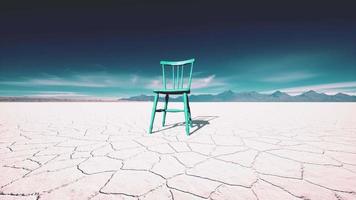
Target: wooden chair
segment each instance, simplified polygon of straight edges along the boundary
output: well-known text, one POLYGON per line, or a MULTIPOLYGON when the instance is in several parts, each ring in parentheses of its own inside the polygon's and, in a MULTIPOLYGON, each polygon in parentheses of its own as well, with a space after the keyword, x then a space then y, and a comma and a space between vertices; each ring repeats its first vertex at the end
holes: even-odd
POLYGON ((192 78, 193 66, 195 59, 189 59, 191 60, 177 61, 161 61, 160 63, 162 66, 162 74, 163 88, 158 90, 152 91, 155 93, 153 106, 150 123, 149 132, 151 135, 155 116, 155 112, 163 112, 162 126, 165 126, 166 112, 184 112, 185 116, 185 126, 186 134, 189 135, 190 131, 190 126, 192 125, 191 114, 189 103, 189 99, 188 94, 190 94, 190 90, 192 78), (183 95, 184 109, 168 109, 168 103, 170 95, 183 95), (164 109, 156 109, 159 98, 159 94, 165 95, 164 109), (170 77, 169 73, 171 73, 171 79, 170 77))

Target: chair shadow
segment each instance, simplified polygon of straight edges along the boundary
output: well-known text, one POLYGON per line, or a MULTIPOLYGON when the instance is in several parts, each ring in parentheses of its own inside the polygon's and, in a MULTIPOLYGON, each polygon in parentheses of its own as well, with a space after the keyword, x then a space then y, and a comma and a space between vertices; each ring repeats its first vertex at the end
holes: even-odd
MULTIPOLYGON (((220 116, 197 116, 192 119, 192 124, 191 129, 195 129, 194 130, 190 132, 190 136, 191 135, 195 133, 207 125, 209 125, 211 121, 219 117, 220 116)), ((179 126, 185 126, 185 122, 181 122, 177 123, 165 125, 165 128, 151 132, 153 133, 167 130, 172 129, 179 126)))

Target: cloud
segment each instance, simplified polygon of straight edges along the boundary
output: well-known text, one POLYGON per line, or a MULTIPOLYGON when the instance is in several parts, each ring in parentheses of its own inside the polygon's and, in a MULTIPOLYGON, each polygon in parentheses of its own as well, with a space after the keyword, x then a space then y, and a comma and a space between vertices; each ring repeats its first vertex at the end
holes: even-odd
POLYGON ((34 79, 30 80, 25 84, 35 85, 54 86, 68 86, 85 87, 105 87, 105 84, 96 82, 88 81, 69 80, 64 79, 60 78, 54 78, 52 79, 34 79))
POLYGON ((158 78, 151 80, 146 86, 147 89, 158 89, 163 87, 162 82, 162 77, 158 77, 158 78))
POLYGON ((131 80, 130 78, 131 83, 136 84, 139 80, 139 76, 137 75, 132 75, 131 80))
POLYGON ((301 72, 296 72, 280 73, 273 76, 268 77, 261 79, 261 81, 266 82, 280 83, 283 82, 291 82, 308 79, 312 78, 317 76, 317 74, 307 72, 299 71, 301 72))
POLYGON ((77 93, 76 92, 72 92, 56 91, 40 91, 35 94, 27 95, 25 96, 34 97, 51 97, 62 98, 66 97, 68 98, 85 97, 90 97, 89 95, 77 93))
POLYGON ((4 81, 0 82, 0 84, 6 85, 23 86, 66 86, 85 87, 105 87, 106 85, 101 83, 95 82, 83 81, 73 80, 69 80, 62 78, 56 77, 58 78, 50 78, 40 79, 36 78, 34 79, 29 79, 21 81, 4 81))
POLYGON ((114 87, 118 87, 123 86, 127 87, 132 86, 136 83, 139 78, 137 75, 122 75, 124 74, 117 75, 109 74, 105 72, 99 72, 95 73, 73 74, 66 77, 55 76, 51 75, 46 75, 42 77, 38 78, 39 77, 33 78, 29 78, 19 81, 1 81, 0 84, 4 85, 25 86, 60 86, 83 87, 95 88, 114 87))
POLYGON ((221 81, 222 80, 217 80, 215 75, 210 75, 210 76, 199 78, 193 79, 192 82, 192 88, 196 89, 205 88, 220 86, 224 86, 226 84, 221 81))
MULTIPOLYGON (((68 91, 68 87, 80 88, 80 91, 84 92, 91 88, 97 88, 94 90, 98 91, 102 89, 108 89, 108 88, 121 94, 124 92, 129 93, 135 92, 144 93, 150 92, 154 89, 158 89, 162 88, 162 76, 142 76, 135 74, 112 74, 105 72, 98 72, 94 73, 73 73, 66 76, 57 76, 46 74, 39 77, 30 77, 17 81, 0 81, 0 86, 3 85, 20 86, 28 88, 42 88, 46 91, 45 87, 56 87, 56 89, 68 91)), ((210 75, 193 77, 191 87, 197 92, 210 92, 214 90, 220 91, 227 88, 228 85, 226 80, 222 78, 217 78, 215 74, 210 75)), ((63 92, 54 93, 56 92, 48 93, 36 93, 37 96, 62 96, 81 95, 77 93, 63 92)), ((184 86, 187 86, 188 80, 186 77, 184 86)), ((168 81, 167 85, 169 88, 171 84, 168 81)))
MULTIPOLYGON (((192 90, 193 89, 199 89, 217 87, 224 87, 228 84, 223 80, 221 79, 217 79, 215 74, 204 77, 199 77, 195 78, 193 77, 191 85, 192 90)), ((159 76, 150 81, 146 88, 148 89, 152 89, 156 88, 158 89, 163 87, 162 82, 162 76, 159 76)), ((168 80, 167 85, 167 87, 171 89, 172 85, 168 80)), ((184 85, 187 85, 188 83, 188 79, 185 79, 184 81, 184 85)))
MULTIPOLYGON (((339 92, 346 93, 346 94, 355 95, 356 93, 356 81, 352 81, 354 82, 341 82, 324 84, 310 85, 297 87, 285 88, 277 89, 281 91, 288 93, 292 95, 297 95, 310 90, 313 90, 318 92, 322 92, 328 94, 335 94, 339 92)), ((266 93, 272 92, 274 91, 266 91, 266 93)))

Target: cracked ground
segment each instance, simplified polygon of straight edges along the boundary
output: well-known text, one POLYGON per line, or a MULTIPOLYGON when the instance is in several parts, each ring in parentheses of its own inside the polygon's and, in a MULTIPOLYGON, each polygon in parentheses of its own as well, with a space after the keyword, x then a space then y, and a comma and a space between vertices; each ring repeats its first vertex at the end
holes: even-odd
MULTIPOLYGON (((117 102, 119 103, 0 103, 0 199, 170 199, 212 199, 216 200, 229 199, 273 200, 302 199, 332 199, 339 200, 356 198, 356 104, 350 103, 191 103, 193 122, 192 135, 185 136, 183 113, 168 113, 166 127, 161 127, 161 114, 157 113, 153 134, 147 134, 152 103, 117 102)), ((171 103, 171 107, 182 107, 177 103, 171 103)))

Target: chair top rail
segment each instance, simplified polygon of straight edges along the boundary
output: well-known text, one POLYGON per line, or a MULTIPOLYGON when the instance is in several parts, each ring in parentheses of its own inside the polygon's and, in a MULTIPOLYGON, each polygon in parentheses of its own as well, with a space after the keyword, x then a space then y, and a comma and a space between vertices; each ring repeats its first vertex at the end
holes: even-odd
POLYGON ((192 59, 181 61, 160 61, 160 64, 163 65, 183 65, 187 64, 192 63, 196 60, 194 58, 192 59))

